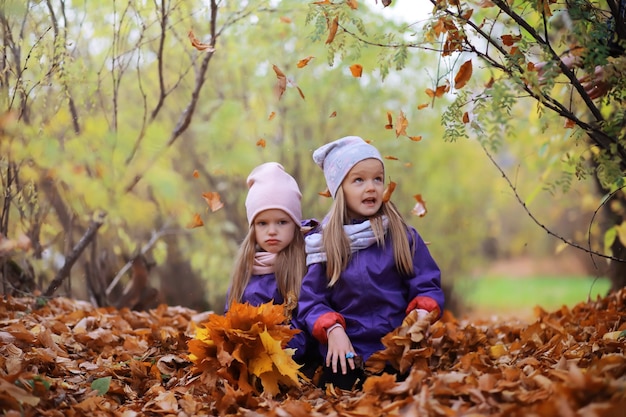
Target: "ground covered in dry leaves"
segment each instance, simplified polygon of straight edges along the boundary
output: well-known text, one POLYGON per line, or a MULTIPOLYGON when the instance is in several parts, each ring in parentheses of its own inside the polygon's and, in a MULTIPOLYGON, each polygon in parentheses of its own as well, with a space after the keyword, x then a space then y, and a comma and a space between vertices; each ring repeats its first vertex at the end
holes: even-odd
MULTIPOLYGON (((252 416, 564 416, 624 416, 626 412, 626 289, 605 298, 552 312, 538 310, 535 322, 459 320, 448 314, 431 326, 409 321, 385 338, 386 349, 377 355, 377 361, 389 361, 398 367, 409 370, 409 377, 401 383, 388 374, 369 377, 361 391, 320 390, 306 380, 283 387, 276 395, 254 390, 254 381, 249 385, 223 365, 243 361, 240 347, 230 344, 231 350, 215 347, 206 330, 199 343, 198 331, 210 316, 184 308, 163 306, 147 312, 98 308, 83 302, 62 298, 53 299, 38 307, 33 299, 0 298, 0 407, 7 416, 182 416, 223 415, 252 416), (213 362, 189 354, 190 343, 203 344, 201 357, 217 352, 213 362)), ((270 364, 289 367, 284 360, 268 352, 270 364)), ((245 339, 251 337, 245 332, 223 331, 219 337, 229 334, 245 339)), ((215 323, 226 323, 222 317, 215 323)))

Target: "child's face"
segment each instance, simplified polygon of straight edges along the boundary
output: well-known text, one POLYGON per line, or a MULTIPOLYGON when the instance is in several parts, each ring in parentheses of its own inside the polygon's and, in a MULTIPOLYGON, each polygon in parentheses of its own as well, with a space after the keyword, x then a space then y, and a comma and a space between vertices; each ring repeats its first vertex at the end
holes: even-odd
POLYGON ((294 238, 296 225, 294 221, 283 210, 277 209, 269 209, 261 212, 256 216, 253 223, 256 242, 263 250, 272 253, 278 253, 289 245, 294 238))
POLYGON ((384 168, 382 163, 376 159, 365 159, 354 166, 346 176, 342 183, 342 187, 346 201, 348 213, 351 219, 367 218, 376 214, 379 210, 382 204, 384 188, 384 168))

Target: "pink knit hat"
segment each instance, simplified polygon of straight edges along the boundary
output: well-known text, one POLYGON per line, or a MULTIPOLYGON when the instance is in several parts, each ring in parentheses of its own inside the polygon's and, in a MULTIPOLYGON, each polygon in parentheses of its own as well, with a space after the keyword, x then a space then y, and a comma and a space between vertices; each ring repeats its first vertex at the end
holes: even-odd
POLYGON ((313 154, 313 159, 316 164, 322 168, 327 184, 329 190, 333 198, 335 198, 337 191, 345 177, 356 164, 366 159, 374 158, 384 163, 378 150, 373 146, 364 141, 362 138, 355 136, 348 136, 329 143, 315 150, 313 154))
POLYGON ((250 225, 253 223, 255 217, 262 211, 270 209, 278 209, 282 210, 290 216, 299 228, 302 216, 301 211, 301 193, 297 183, 294 178, 287 173, 281 164, 274 162, 269 162, 260 165, 253 169, 247 179, 247 184, 249 189, 245 204, 247 213, 247 218, 250 225))

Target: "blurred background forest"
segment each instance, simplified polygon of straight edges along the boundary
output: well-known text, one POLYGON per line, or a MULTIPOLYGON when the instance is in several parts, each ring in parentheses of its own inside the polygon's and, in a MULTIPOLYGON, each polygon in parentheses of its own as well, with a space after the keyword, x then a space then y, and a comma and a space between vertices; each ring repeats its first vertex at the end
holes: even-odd
MULTIPOLYGON (((160 303, 221 311, 234 255, 247 229, 244 204, 247 175, 254 166, 267 161, 280 161, 301 185, 305 217, 322 218, 329 206, 323 175, 311 158, 312 151, 323 143, 350 134, 369 139, 386 158, 387 179, 398 183, 392 197, 409 223, 419 230, 440 266, 453 311, 459 315, 480 308, 532 307, 536 304, 552 307, 607 291, 606 260, 565 244, 564 239, 603 253, 607 248, 599 210, 605 198, 592 177, 578 178, 568 156, 586 151, 570 142, 574 130, 565 128, 562 120, 523 100, 510 103, 493 164, 476 136, 451 140, 442 121, 454 97, 429 97, 445 76, 440 55, 427 48, 392 49, 357 43, 344 50, 328 48, 316 24, 316 3, 298 0, 256 1, 31 1, 2 0, 2 54, 0 65, 0 178, 2 182, 0 230, 0 270, 3 294, 21 295, 34 291, 89 300, 97 304, 146 309, 160 303), (420 193, 429 211, 423 218, 411 213, 420 193), (274 66, 288 78, 283 96, 276 95, 278 79, 274 66), (406 136, 395 134, 402 117, 407 121, 406 136), (350 68, 361 64, 363 75, 355 77, 350 68), (223 208, 211 206, 218 195, 223 208)), ((362 1, 354 12, 368 33, 393 34, 403 40, 416 36, 433 6, 425 0, 424 7, 399 9, 411 1, 395 1, 384 14, 382 2, 362 1)), ((489 80, 489 69, 475 61, 472 82, 484 84, 489 80)))

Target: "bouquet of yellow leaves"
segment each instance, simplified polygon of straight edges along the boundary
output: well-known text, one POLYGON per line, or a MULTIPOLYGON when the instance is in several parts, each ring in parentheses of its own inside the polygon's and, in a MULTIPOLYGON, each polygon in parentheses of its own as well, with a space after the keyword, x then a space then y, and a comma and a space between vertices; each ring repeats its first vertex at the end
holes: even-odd
POLYGON ((293 349, 286 348, 287 343, 300 330, 292 329, 286 323, 283 306, 270 303, 263 304, 257 307, 246 304, 234 303, 225 315, 211 314, 206 322, 196 327, 195 337, 188 342, 189 358, 196 368, 203 373, 203 380, 207 383, 213 385, 220 379, 228 383, 232 388, 248 393, 258 393, 262 391, 274 396, 280 393, 280 387, 300 387, 300 366, 292 359, 293 349))

